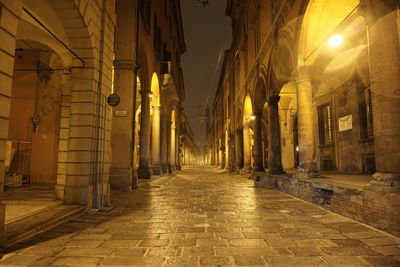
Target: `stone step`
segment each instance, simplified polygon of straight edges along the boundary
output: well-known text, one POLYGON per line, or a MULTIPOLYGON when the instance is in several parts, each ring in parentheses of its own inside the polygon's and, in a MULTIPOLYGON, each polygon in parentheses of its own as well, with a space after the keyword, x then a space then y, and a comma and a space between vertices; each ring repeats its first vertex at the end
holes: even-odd
POLYGON ((23 218, 21 218, 5 225, 5 235, 2 247, 6 248, 30 238, 38 234, 51 229, 71 219, 81 215, 85 212, 87 206, 73 205, 61 205, 49 208, 37 213, 31 214, 23 218))

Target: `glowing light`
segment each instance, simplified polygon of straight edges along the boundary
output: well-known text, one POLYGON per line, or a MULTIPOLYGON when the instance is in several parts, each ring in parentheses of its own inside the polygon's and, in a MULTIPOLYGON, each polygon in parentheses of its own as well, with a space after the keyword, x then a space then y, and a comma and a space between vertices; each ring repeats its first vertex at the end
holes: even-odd
POLYGON ((153 93, 151 92, 148 94, 150 99, 151 98, 153 97, 153 93))
POLYGON ((296 146, 296 152, 299 152, 299 148, 300 147, 296 146))
POLYGON ((257 116, 253 115, 249 117, 250 121, 253 121, 257 118, 255 117, 257 116))
POLYGON ((330 37, 328 41, 329 46, 333 47, 337 47, 341 45, 343 41, 343 36, 339 35, 335 35, 331 37, 330 37))

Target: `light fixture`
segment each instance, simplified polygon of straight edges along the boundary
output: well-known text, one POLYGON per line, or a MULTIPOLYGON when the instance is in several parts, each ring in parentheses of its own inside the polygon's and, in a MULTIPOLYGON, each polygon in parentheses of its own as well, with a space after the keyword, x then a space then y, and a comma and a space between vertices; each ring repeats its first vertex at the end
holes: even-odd
POLYGON ((256 116, 254 115, 252 115, 249 117, 250 121, 254 121, 256 118, 256 116))
POLYGON ((151 92, 148 94, 150 99, 151 98, 153 97, 153 93, 151 92))
POLYGON ((333 47, 337 47, 341 45, 343 41, 343 39, 344 39, 342 35, 334 35, 330 37, 328 41, 329 46, 333 47))

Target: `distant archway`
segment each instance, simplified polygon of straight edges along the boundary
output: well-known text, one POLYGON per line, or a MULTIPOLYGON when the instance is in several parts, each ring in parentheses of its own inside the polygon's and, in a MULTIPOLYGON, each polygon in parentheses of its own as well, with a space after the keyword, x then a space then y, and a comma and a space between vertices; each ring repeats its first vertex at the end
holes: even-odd
POLYGON ((247 168, 251 168, 252 164, 252 145, 251 147, 252 142, 251 139, 252 139, 250 127, 251 123, 254 119, 253 110, 251 99, 249 95, 247 95, 244 102, 243 111, 243 121, 242 119, 243 127, 243 145, 244 167, 247 168))
POLYGON ((157 175, 161 174, 160 155, 160 98, 159 81, 157 73, 154 72, 151 79, 151 116, 152 120, 151 135, 151 162, 152 166, 153 174, 157 175))

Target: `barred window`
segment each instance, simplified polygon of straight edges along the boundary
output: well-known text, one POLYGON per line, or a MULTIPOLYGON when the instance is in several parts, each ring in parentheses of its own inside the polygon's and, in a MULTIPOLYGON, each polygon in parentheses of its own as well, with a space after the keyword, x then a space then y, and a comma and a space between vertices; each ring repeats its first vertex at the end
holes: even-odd
POLYGON ((359 91, 359 95, 360 117, 360 122, 361 138, 363 139, 367 139, 373 137, 373 121, 372 110, 371 91, 370 87, 366 88, 360 88, 359 91))
POLYGON ((150 32, 151 14, 151 0, 140 0, 140 13, 144 24, 147 31, 150 32))
POLYGON ((318 117, 319 135, 319 139, 320 145, 326 145, 331 144, 333 143, 332 126, 332 119, 331 108, 330 104, 325 104, 318 107, 318 117))

